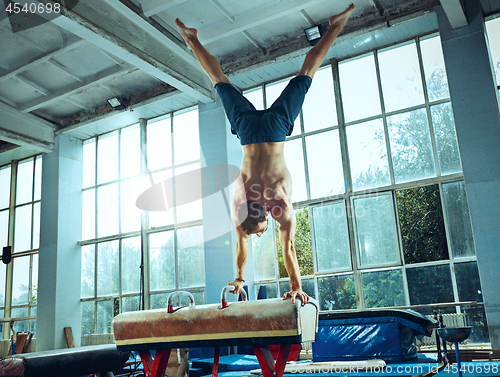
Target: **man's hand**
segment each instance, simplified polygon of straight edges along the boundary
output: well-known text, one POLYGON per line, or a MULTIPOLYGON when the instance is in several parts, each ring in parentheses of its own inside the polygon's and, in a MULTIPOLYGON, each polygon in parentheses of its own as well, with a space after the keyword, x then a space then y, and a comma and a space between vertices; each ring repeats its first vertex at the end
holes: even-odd
POLYGON ((231 291, 228 292, 230 293, 237 294, 241 292, 243 288, 244 282, 245 281, 235 280, 234 281, 227 284, 235 287, 235 289, 231 291))
POLYGON ((291 297, 292 301, 292 303, 295 303, 295 298, 296 298, 300 299, 301 303, 302 307, 303 306, 308 303, 310 298, 306 293, 301 290, 293 290, 289 292, 286 292, 283 296, 283 300, 285 300, 291 297))

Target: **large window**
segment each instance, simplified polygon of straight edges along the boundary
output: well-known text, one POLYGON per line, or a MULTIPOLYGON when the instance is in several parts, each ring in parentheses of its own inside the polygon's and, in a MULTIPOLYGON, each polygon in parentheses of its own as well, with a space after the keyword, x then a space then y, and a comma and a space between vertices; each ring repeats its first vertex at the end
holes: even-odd
MULTIPOLYGON (((0 316, 7 318, 26 318, 22 320, 15 321, 13 327, 16 332, 29 331, 36 336, 36 328, 38 272, 38 259, 40 216, 41 182, 42 162, 41 155, 23 160, 15 161, 8 165, 0 167, 0 247, 11 246, 12 254, 11 262, 6 265, 2 262, 0 266, 0 316)), ((4 332, 4 337, 9 337, 9 326, 0 326, 4 332)))
MULTIPOLYGON (((142 307, 141 292, 144 296, 144 308, 166 308, 168 293, 179 289, 191 291, 199 304, 205 302, 204 288, 205 284, 201 200, 190 201, 185 198, 181 178, 187 172, 194 186, 199 185, 201 179, 196 179, 200 166, 200 157, 197 109, 189 109, 133 125, 84 141, 83 233, 82 250, 82 334, 110 333, 112 317, 121 312, 138 310, 142 307), (141 203, 137 202, 138 197, 145 198, 141 203)), ((200 191, 195 186, 189 190, 200 191)))
POLYGON ((486 21, 486 28, 489 45, 493 66, 494 73, 496 77, 496 82, 500 102, 500 17, 496 16, 498 17, 486 21))
MULTIPOLYGON (((316 74, 293 132, 285 144, 285 159, 293 180, 293 199, 297 223, 296 248, 301 269, 303 290, 318 299, 321 310, 403 306, 476 300, 480 286, 460 158, 439 35, 430 35, 325 67, 316 74)), ((266 286, 268 297, 275 297, 289 288, 288 277, 282 261, 276 223, 275 232, 251 239, 256 275, 256 288, 266 286)), ((245 93, 248 99, 265 107, 270 105, 287 81, 261 86, 245 93)), ((474 314, 475 327, 482 328, 483 315, 474 314)))

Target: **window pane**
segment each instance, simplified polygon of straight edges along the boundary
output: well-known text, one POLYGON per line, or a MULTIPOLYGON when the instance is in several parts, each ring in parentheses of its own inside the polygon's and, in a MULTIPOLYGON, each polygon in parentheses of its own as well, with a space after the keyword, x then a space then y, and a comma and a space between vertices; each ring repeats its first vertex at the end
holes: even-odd
POLYGON ((159 294, 154 294, 150 295, 150 305, 151 309, 162 309, 167 308, 168 304, 168 299, 169 293, 163 293, 159 294))
POLYGON ((98 184, 109 182, 118 179, 118 132, 116 131, 98 137, 98 184))
MULTIPOLYGON (((290 79, 287 79, 282 81, 276 82, 265 86, 266 96, 266 101, 267 107, 265 108, 270 108, 274 102, 278 99, 282 92, 288 84, 290 79)), ((300 135, 301 131, 300 126, 300 116, 298 116, 294 123, 294 128, 292 133, 290 136, 300 135)))
POLYGON ((205 286, 205 263, 204 254, 203 231, 203 226, 198 226, 196 227, 184 228, 177 230, 178 265, 179 276, 178 279, 180 288, 199 286, 205 286))
POLYGON ((406 264, 450 259, 449 258, 448 250, 441 203, 439 189, 437 185, 433 185, 404 190, 396 191, 396 196, 401 234, 404 257, 406 264))
POLYGON ((117 234, 119 233, 118 211, 118 183, 106 185, 98 188, 98 237, 102 237, 117 234))
POLYGON ((89 335, 94 333, 94 301, 85 301, 81 303, 81 329, 82 335, 89 335))
MULTIPOLYGON (((296 225, 295 238, 295 242, 294 244, 300 272, 301 276, 313 275, 314 271, 312 250, 311 229, 309 217, 309 212, 308 207, 304 209, 295 210, 296 225)), ((280 242, 278 240, 278 254, 280 278, 289 277, 285 267, 283 259, 283 250, 280 242)), ((279 240, 279 225, 276 228, 276 239, 279 240)))
POLYGON ((83 142, 83 187, 85 188, 90 186, 95 185, 95 177, 96 167, 95 163, 96 159, 96 143, 94 138, 83 142))
POLYGON ((400 109, 417 105, 424 103, 423 89, 415 41, 407 45, 380 52, 378 55, 382 88, 386 112, 394 111, 400 109))
POLYGON ((40 219, 40 202, 38 202, 33 204, 33 243, 32 248, 34 249, 38 249, 39 245, 40 219))
POLYGON ((469 210, 467 197, 464 182, 455 182, 443 184, 443 189, 444 207, 447 215, 448 231, 453 258, 469 257, 475 255, 475 248, 469 210))
POLYGON ((402 275, 402 271, 398 269, 399 270, 395 270, 372 272, 362 273, 361 278, 365 307, 369 308, 380 307, 404 306, 405 304, 404 285, 402 275))
POLYGON ((97 334, 106 334, 111 333, 111 321, 112 317, 111 306, 111 300, 104 301, 97 301, 97 334))
POLYGON ((304 128, 305 132, 315 131, 320 129, 337 125, 337 116, 334 96, 332 71, 329 65, 326 68, 319 70, 315 73, 313 82, 305 98, 303 106, 303 112, 304 128))
POLYGON ((276 298, 278 297, 277 292, 277 284, 275 283, 264 283, 260 284, 256 284, 255 286, 256 292, 256 297, 259 298, 260 287, 264 287, 262 290, 263 293, 265 287, 265 297, 261 297, 262 299, 267 298, 276 298))
POLYGON ((407 269, 407 277, 410 300, 410 305, 417 305, 439 303, 454 302, 452 283, 451 279, 450 266, 446 264, 447 265, 431 266, 407 269))
POLYGON ((390 184, 389 169, 388 165, 387 152, 382 120, 375 120, 369 122, 353 125, 346 128, 349 154, 349 160, 353 189, 357 190, 388 185, 390 184))
POLYGON ((0 168, 0 209, 7 208, 9 207, 10 193, 11 166, 9 164, 8 166, 0 168))
POLYGON ((32 249, 31 248, 31 228, 32 204, 26 205, 16 208, 15 213, 15 219, 14 242, 14 252, 18 252, 32 249))
MULTIPOLYGON (((5 304, 5 289, 6 271, 6 266, 4 263, 0 263, 0 307, 4 308, 5 304)), ((2 310, 2 316, 1 314, 0 318, 3 318, 3 312, 2 310)))
POLYGON ((428 93, 429 101, 437 100, 449 97, 449 92, 447 78, 442 50, 440 37, 437 36, 432 38, 421 40, 420 44, 422 55, 423 65, 428 93))
POLYGON ((387 118, 387 122, 390 140, 391 150, 395 179, 397 183, 420 179, 430 177, 436 175, 427 117, 425 109, 418 110, 392 116, 387 118))
POLYGON ((477 262, 469 262, 467 263, 458 263, 454 265, 457 282, 458 293, 459 297, 459 301, 481 301, 481 296, 480 292, 482 291, 480 281, 479 273, 478 271, 477 262))
POLYGON ((140 151, 140 129, 138 125, 134 125, 121 130, 121 146, 120 144, 121 151, 120 155, 121 159, 120 166, 120 177, 124 178, 141 174, 140 173, 141 156, 140 151))
POLYGON ((395 229, 391 197, 388 195, 380 195, 378 196, 358 198, 353 200, 355 217, 356 244, 359 255, 359 262, 361 266, 374 266, 379 265, 394 264, 399 261, 398 254, 398 244, 395 229))
MULTIPOLYGON (((30 329, 29 331, 33 334, 33 338, 36 338, 36 328, 37 320, 35 319, 33 319, 29 321, 30 325, 30 329)), ((30 315, 36 316, 37 314, 37 308, 36 306, 30 308, 30 315)))
POLYGON ((312 208, 314 227, 314 238, 317 262, 318 272, 351 268, 351 263, 347 225, 345 205, 343 201, 328 205, 316 207, 312 208))
POLYGON ((352 274, 348 275, 323 277, 318 279, 319 300, 320 310, 333 310, 356 309, 356 303, 354 278, 352 274))
POLYGON ((132 297, 123 297, 122 300, 122 312, 126 312, 139 311, 140 309, 140 297, 138 296, 134 296, 132 297))
POLYGON ((249 91, 244 92, 244 96, 250 101, 257 110, 263 110, 264 108, 262 87, 258 87, 255 89, 253 89, 249 91))
POLYGON ((342 193, 345 191, 338 129, 327 132, 307 137, 306 142, 308 166, 311 199, 342 193))
POLYGON ((370 55, 354 60, 339 64, 339 71, 342 101, 344 110, 344 117, 346 122, 350 122, 356 120, 365 118, 376 115, 381 114, 380 101, 375 66, 374 57, 371 53, 370 55))
POLYGON ((5 210, 0 212, 0 247, 7 246, 8 244, 8 228, 9 214, 9 210, 5 210))
POLYGON ((292 202, 299 202, 307 199, 306 181, 305 180, 303 152, 302 147, 302 139, 296 139, 291 141, 287 141, 284 148, 284 154, 287 167, 291 175, 293 184, 292 197, 292 202))
POLYGON ((254 279, 257 280, 275 279, 275 258, 273 244, 274 240, 272 231, 273 227, 273 220, 269 220, 269 231, 264 232, 261 237, 253 236, 250 237, 251 248, 253 256, 254 266, 254 279))
POLYGON ((194 164, 175 169, 175 176, 176 209, 177 223, 192 221, 197 220, 202 218, 201 181, 201 176, 200 163, 196 163, 194 164), (182 174, 190 172, 190 174, 182 176, 184 175, 182 174))
POLYGON ((82 238, 83 240, 96 238, 95 237, 95 189, 91 189, 89 190, 83 191, 82 196, 82 238))
POLYGON ((89 297, 93 297, 95 293, 94 290, 94 286, 95 278, 94 280, 95 258, 95 245, 89 245, 85 246, 82 246, 81 251, 81 297, 84 298, 89 297))
POLYGON ((37 304, 38 282, 38 271, 39 263, 38 265, 39 258, 38 254, 33 254, 32 257, 32 266, 31 287, 32 291, 31 293, 30 304, 37 304))
POLYGON ((141 236, 122 239, 122 258, 121 263, 122 285, 122 292, 123 294, 139 292, 140 288, 140 280, 141 272, 140 268, 141 254, 141 236))
POLYGON ((35 162, 35 180, 34 185, 35 183, 34 192, 34 200, 40 200, 41 198, 41 190, 42 170, 42 156, 37 156, 35 162))
MULTIPOLYGON (((19 308, 13 308, 11 313, 11 317, 14 318, 18 318, 28 316, 28 307, 23 307, 19 308)), ((28 322, 29 321, 26 320, 22 321, 18 321, 14 322, 13 327, 13 328, 16 333, 19 332, 24 332, 28 331, 28 322)))
POLYGON ((119 243, 118 239, 113 241, 105 242, 98 244, 97 271, 97 295, 100 296, 114 294, 119 294, 119 243))
POLYGON ((18 166, 17 176, 16 191, 16 205, 26 203, 32 200, 33 180, 33 168, 34 164, 33 159, 31 159, 20 162, 18 166))
POLYGON ((497 85, 500 85, 500 18, 495 19, 491 20, 486 23, 486 27, 488 38, 491 56, 493 64, 495 74, 496 74, 497 85))
MULTIPOLYGON (((302 279, 301 281, 302 291, 306 293, 308 295, 313 298, 316 298, 314 279, 302 279)), ((282 298, 285 293, 290 291, 290 284, 289 280, 285 281, 281 281, 279 282, 280 292, 280 298, 281 296, 282 298)))
POLYGON ((172 166, 171 132, 171 120, 169 116, 168 118, 152 123, 147 124, 147 159, 148 169, 153 171, 164 167, 172 166))
POLYGON ((173 189, 172 180, 172 170, 167 170, 152 174, 155 184, 161 184, 163 188, 163 198, 165 202, 166 211, 148 211, 149 221, 149 227, 156 227, 164 225, 168 225, 173 224, 173 209, 174 203, 169 203, 169 200, 164 196, 166 195, 170 198, 171 196, 167 193, 172 193, 173 189))
POLYGON ((175 273, 174 240, 174 231, 166 231, 168 232, 155 233, 149 235, 150 286, 150 291, 175 288, 175 273))
POLYGON ((29 283, 30 261, 30 255, 26 256, 13 258, 13 277, 12 300, 12 304, 17 305, 28 304, 29 283))
POLYGON ((175 115, 173 120, 174 128, 173 134, 174 140, 174 152, 175 164, 179 164, 200 159, 199 129, 198 126, 198 111, 197 109, 179 115, 175 115))
POLYGON ((460 156, 456 133, 454 120, 451 103, 443 103, 445 104, 436 105, 431 107, 431 112, 438 157, 441 173, 442 175, 456 173, 462 171, 460 156))
POLYGON ((141 224, 141 210, 136 205, 136 201, 139 196, 144 190, 143 181, 140 177, 136 177, 121 182, 120 192, 121 210, 121 233, 123 233, 140 230, 141 224))

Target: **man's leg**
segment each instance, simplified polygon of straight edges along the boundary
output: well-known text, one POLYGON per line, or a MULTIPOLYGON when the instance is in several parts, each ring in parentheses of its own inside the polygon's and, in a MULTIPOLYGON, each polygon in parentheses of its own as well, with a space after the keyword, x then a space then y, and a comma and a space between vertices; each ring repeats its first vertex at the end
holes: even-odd
POLYGON ((192 50, 201 66, 207 74, 214 85, 220 82, 230 83, 227 77, 223 73, 221 68, 216 58, 209 53, 202 45, 197 38, 197 30, 193 28, 187 28, 179 19, 175 19, 175 23, 181 35, 185 41, 192 50))
POLYGON ((330 25, 326 33, 322 37, 320 41, 310 50, 305 59, 298 76, 302 75, 306 75, 313 78, 315 72, 321 65, 334 41, 344 27, 355 7, 352 3, 345 11, 340 14, 330 17, 329 21, 330 25))

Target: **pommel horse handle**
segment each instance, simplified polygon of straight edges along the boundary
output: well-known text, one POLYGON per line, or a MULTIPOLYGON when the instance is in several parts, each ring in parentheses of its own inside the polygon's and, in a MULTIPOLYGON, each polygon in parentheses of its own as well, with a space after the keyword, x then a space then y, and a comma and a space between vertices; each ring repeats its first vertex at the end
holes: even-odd
POLYGON ((189 299, 191 304, 195 306, 195 301, 194 297, 190 292, 184 291, 175 291, 170 294, 168 298, 167 305, 167 309, 168 313, 173 313, 173 299, 177 297, 183 296, 187 296, 189 299))
MULTIPOLYGON (((228 292, 232 292, 235 288, 236 289, 234 286, 230 285, 223 287, 221 294, 221 304, 222 308, 224 308, 228 307, 228 304, 226 298, 226 294, 228 290, 228 289, 232 289, 228 292)), ((243 288, 240 293, 242 295, 243 299, 243 301, 247 301, 247 295, 245 290, 243 288)))

